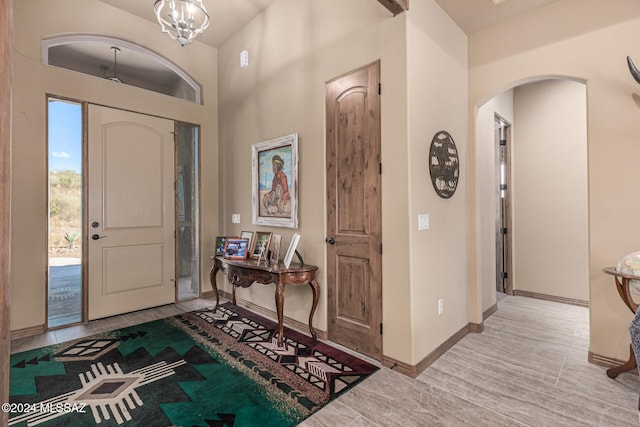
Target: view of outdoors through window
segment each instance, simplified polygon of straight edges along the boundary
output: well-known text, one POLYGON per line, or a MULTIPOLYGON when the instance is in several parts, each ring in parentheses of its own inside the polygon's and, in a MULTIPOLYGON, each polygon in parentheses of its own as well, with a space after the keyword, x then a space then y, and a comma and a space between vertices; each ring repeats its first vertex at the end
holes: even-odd
POLYGON ((81 104, 50 98, 48 104, 48 160, 49 182, 49 227, 48 246, 49 268, 48 299, 48 326, 54 327, 82 321, 82 274, 81 270, 82 248, 82 111, 81 104))

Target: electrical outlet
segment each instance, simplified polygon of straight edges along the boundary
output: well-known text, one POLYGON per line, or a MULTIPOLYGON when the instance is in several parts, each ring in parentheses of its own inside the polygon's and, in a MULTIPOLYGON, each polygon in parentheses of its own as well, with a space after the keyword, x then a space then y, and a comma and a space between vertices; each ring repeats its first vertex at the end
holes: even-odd
POLYGON ((438 315, 442 315, 443 313, 444 308, 443 303, 443 299, 441 298, 442 299, 438 299, 438 315))
POLYGON ((240 223, 240 214, 232 214, 232 217, 231 222, 236 224, 240 223))

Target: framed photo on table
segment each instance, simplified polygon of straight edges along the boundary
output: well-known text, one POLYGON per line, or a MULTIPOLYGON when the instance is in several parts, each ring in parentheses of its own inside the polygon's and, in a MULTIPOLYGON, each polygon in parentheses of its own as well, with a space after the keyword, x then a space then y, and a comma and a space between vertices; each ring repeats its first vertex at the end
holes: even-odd
POLYGON ((253 224, 297 228, 298 224, 298 133, 288 135, 271 140, 253 144, 252 149, 252 200, 253 224))
POLYGON ((217 256, 221 256, 224 254, 225 244, 227 238, 228 237, 220 236, 216 238, 215 249, 215 255, 217 256))
POLYGON ((291 262, 296 250, 296 248, 300 239, 300 235, 297 233, 295 233, 292 238, 284 259, 284 263, 286 268, 289 268, 291 262))
POLYGON ((246 259, 249 252, 248 243, 248 239, 232 238, 228 238, 225 243, 224 251, 223 256, 228 259, 236 259, 241 260, 246 259))
POLYGON ((249 240, 248 241, 248 247, 251 248, 253 244, 254 231, 242 231, 240 235, 240 238, 249 240))
POLYGON ((270 263, 277 265, 279 262, 281 242, 281 235, 277 234, 273 234, 271 238, 270 245, 270 263))
POLYGON ((256 232, 254 242, 250 252, 250 257, 257 259, 265 259, 268 253, 272 232, 256 232))

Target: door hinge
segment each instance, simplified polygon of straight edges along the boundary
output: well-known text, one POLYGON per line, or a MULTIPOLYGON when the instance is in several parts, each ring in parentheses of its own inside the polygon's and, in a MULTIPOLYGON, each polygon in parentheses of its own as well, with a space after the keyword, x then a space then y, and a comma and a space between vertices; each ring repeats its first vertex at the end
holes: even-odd
POLYGON ((379 167, 378 169, 380 176, 382 173, 382 165, 383 164, 379 163, 379 167))
POLYGON ((378 94, 381 95, 381 83, 378 83, 378 94))
POLYGON ((507 141, 506 139, 502 139, 501 141, 500 139, 500 144, 501 146, 505 146, 507 145, 507 141))
POLYGON ((503 271, 502 273, 501 271, 501 275, 502 279, 507 279, 508 277, 508 273, 503 271))
POLYGON ((382 254, 383 252, 383 246, 381 242, 379 245, 379 253, 382 254))
POLYGON ((507 188, 507 184, 501 184, 500 187, 501 190, 506 190, 507 188))
POLYGON ((505 227, 503 228, 501 228, 501 234, 506 235, 508 233, 508 229, 505 227))
POLYGON ((382 336, 383 332, 383 325, 384 324, 380 323, 380 333, 382 336))

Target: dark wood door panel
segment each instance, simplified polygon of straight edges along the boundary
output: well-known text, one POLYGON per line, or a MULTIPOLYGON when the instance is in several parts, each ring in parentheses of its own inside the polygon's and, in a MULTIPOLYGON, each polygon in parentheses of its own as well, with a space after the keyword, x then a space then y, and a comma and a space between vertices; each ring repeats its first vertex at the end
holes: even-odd
POLYGON ((377 62, 327 83, 326 107, 327 123, 326 159, 327 165, 327 221, 328 243, 327 284, 329 308, 329 339, 378 359, 382 358, 382 342, 380 326, 382 320, 381 245, 381 205, 379 165, 380 161, 380 102, 378 88, 381 65, 377 62))
POLYGON ((366 185, 365 176, 367 165, 366 159, 367 151, 366 145, 367 141, 362 128, 365 121, 365 108, 367 104, 366 88, 359 87, 348 90, 336 100, 337 114, 337 139, 340 143, 336 144, 337 172, 338 185, 337 189, 338 223, 338 233, 357 233, 364 234, 367 222, 365 206, 366 185))
POLYGON ((370 301, 368 285, 369 266, 368 259, 346 256, 339 256, 337 262, 337 278, 335 286, 336 292, 337 318, 341 320, 347 319, 365 326, 370 325, 370 301))

